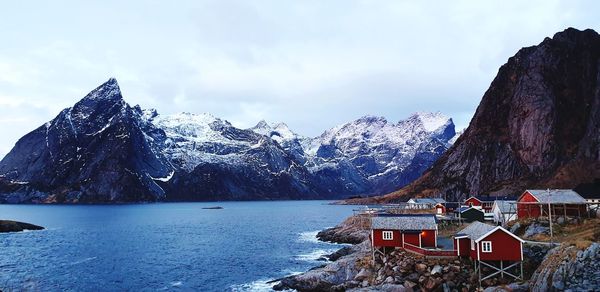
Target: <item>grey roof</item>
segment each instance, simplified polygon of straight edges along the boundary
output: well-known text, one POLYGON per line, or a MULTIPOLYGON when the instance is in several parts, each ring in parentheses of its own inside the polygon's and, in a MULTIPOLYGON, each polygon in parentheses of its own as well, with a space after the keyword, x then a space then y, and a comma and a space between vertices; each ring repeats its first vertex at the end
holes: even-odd
POLYGON ((413 201, 417 204, 430 204, 445 203, 446 201, 442 198, 412 198, 412 202, 413 201))
POLYGON ((460 231, 456 234, 457 237, 462 236, 466 236, 473 240, 475 240, 497 227, 491 225, 475 221, 460 231))
POLYGON ((381 216, 372 218, 372 229, 381 229, 404 230, 433 230, 437 228, 437 224, 436 222, 435 215, 421 216, 423 215, 416 215, 410 216, 404 215, 402 216, 381 216))
POLYGON ((496 200, 494 204, 494 206, 498 206, 499 210, 503 213, 516 213, 516 204, 515 206, 516 201, 496 200))
POLYGON ((584 203, 587 201, 573 190, 567 189, 556 189, 548 191, 549 190, 526 190, 538 199, 542 203, 584 203))

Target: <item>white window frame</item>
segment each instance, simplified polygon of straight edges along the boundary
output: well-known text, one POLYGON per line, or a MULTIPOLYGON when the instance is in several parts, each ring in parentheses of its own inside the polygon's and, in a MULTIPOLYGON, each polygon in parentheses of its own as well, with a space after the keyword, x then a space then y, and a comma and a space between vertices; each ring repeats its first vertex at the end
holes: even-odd
POLYGON ((475 244, 474 240, 471 240, 471 250, 475 250, 475 244))
POLYGON ((385 240, 393 240, 393 231, 382 231, 382 239, 385 240))
POLYGON ((482 252, 487 253, 491 253, 492 251, 492 242, 490 241, 483 241, 481 242, 482 246, 482 252), (487 248, 488 246, 489 248, 489 249, 487 248))

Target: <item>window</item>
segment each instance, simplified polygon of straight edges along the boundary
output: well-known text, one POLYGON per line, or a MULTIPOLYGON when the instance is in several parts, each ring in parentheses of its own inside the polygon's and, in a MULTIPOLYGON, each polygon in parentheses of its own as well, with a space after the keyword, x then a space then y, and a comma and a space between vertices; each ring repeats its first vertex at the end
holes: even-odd
POLYGON ((393 231, 384 231, 383 230, 382 235, 383 240, 393 240, 393 231))
POLYGON ((469 202, 469 207, 473 207, 473 203, 471 202, 469 202))
POLYGON ((475 245, 474 240, 471 240, 471 250, 475 250, 475 245))
POLYGON ((482 241, 482 252, 492 252, 492 242, 490 241, 482 241))

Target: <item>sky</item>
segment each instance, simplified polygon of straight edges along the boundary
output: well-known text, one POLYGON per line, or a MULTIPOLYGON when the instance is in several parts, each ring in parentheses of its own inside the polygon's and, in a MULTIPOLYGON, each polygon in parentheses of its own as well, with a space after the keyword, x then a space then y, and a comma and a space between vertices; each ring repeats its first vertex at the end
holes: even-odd
POLYGON ((439 111, 452 118, 459 129, 467 126, 482 96, 502 64, 522 47, 534 45, 568 27, 600 29, 600 2, 594 1, 307 1, 268 0, 260 1, 11 1, 3 3, 0 12, 0 156, 4 156, 20 137, 55 117, 61 109, 71 106, 93 89, 111 77, 118 79, 125 100, 132 105, 138 104, 145 108, 155 108, 162 114, 207 112, 224 119, 241 128, 251 127, 261 120, 287 123, 292 130, 305 136, 315 136, 332 127, 367 115, 384 116, 391 122, 402 120, 414 112, 439 111))

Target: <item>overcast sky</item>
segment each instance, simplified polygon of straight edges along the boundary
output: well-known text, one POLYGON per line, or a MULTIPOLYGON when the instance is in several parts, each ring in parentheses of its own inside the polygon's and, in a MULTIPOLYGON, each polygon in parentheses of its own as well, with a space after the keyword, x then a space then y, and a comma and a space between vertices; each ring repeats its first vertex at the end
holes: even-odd
POLYGON ((167 114, 184 111, 197 113, 208 112, 243 128, 252 126, 260 120, 283 121, 300 134, 314 136, 331 127, 366 115, 383 116, 395 122, 417 111, 440 111, 453 118, 458 128, 466 127, 484 93, 500 66, 521 47, 534 45, 568 27, 600 29, 599 2, 561 1, 348 1, 227 1, 212 1, 98 1, 94 4, 90 1, 11 1, 2 3, 0 14, 0 158, 10 150, 18 138, 56 116, 61 109, 71 106, 91 90, 111 77, 117 78, 126 101, 167 114))

